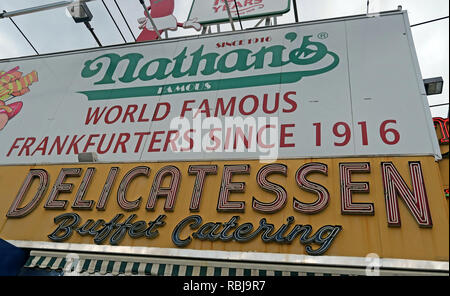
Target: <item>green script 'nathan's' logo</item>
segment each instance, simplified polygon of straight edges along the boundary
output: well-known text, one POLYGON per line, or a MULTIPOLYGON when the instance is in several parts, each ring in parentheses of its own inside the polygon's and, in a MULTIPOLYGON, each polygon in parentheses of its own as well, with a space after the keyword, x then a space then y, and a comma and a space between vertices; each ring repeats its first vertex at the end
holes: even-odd
MULTIPOLYGON (((178 78, 197 76, 199 73, 205 77, 219 73, 228 73, 237 72, 235 77, 223 79, 195 81, 136 87, 118 88, 78 92, 86 95, 89 100, 101 100, 137 97, 156 96, 167 94, 222 90, 293 83, 304 77, 317 75, 333 70, 339 63, 339 57, 334 53, 329 51, 323 43, 311 41, 312 36, 304 36, 300 46, 290 51, 287 60, 285 56, 286 47, 282 45, 276 45, 268 47, 263 46, 255 53, 249 49, 237 49, 221 54, 215 52, 205 53, 203 45, 195 51, 190 53, 191 66, 187 69, 186 63, 188 51, 187 46, 175 58, 158 58, 147 62, 138 69, 138 63, 145 57, 138 53, 131 53, 121 56, 114 53, 105 54, 94 59, 86 61, 81 74, 82 78, 90 78, 98 75, 105 65, 105 61, 109 60, 108 68, 94 85, 107 85, 116 83, 115 75, 119 62, 128 61, 125 71, 117 80, 123 83, 130 83, 136 80, 147 81, 155 80, 160 81, 169 77, 178 78), (318 69, 301 69, 291 72, 284 72, 280 71, 276 73, 239 77, 239 72, 262 69, 265 67, 276 68, 291 64, 305 66, 316 64, 327 56, 331 56, 331 63, 318 69)), ((285 35, 286 39, 292 42, 297 38, 297 34, 292 32, 285 35)))

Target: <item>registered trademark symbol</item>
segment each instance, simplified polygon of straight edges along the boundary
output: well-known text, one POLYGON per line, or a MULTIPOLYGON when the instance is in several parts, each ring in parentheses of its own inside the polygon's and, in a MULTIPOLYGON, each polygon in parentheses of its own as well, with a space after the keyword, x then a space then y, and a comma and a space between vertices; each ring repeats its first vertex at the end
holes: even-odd
POLYGON ((317 36, 319 39, 324 39, 328 38, 328 33, 324 32, 319 33, 317 36))

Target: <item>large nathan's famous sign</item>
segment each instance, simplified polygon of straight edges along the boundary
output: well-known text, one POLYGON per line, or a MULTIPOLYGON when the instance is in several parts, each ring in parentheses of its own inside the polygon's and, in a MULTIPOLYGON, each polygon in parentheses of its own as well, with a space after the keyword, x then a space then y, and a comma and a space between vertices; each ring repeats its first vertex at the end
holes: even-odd
MULTIPOLYGON (((448 262, 448 207, 442 182, 445 178, 436 161, 441 155, 415 54, 405 12, 390 12, 377 17, 355 17, 306 25, 298 24, 239 32, 151 42, 0 61, 0 237, 18 246, 72 250, 94 250, 182 257, 265 260, 278 263, 320 262, 310 256, 343 256, 346 265, 356 261, 344 257, 360 257, 356 262, 363 262, 371 252, 384 259, 432 260, 434 265, 419 266, 441 266, 448 262), (95 151, 100 163, 78 163, 77 154, 95 151)), ((395 261, 401 269, 412 262, 395 261)))
POLYGON ((254 159, 269 160, 286 158, 334 157, 381 155, 440 155, 430 115, 420 88, 421 79, 417 64, 411 57, 414 53, 411 37, 404 34, 407 25, 403 14, 399 13, 376 18, 358 18, 300 26, 294 25, 241 32, 161 41, 1 61, 0 116, 0 164, 76 162, 79 152, 96 152, 100 161, 157 161, 254 159))

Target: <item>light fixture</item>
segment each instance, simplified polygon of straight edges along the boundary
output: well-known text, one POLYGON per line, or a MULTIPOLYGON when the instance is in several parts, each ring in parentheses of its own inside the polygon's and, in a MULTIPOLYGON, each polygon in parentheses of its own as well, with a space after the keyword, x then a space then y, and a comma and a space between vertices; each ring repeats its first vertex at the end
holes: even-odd
POLYGON ((16 16, 29 14, 43 11, 50 10, 62 7, 66 7, 68 11, 73 18, 76 23, 84 23, 91 33, 100 47, 102 46, 97 36, 95 35, 94 30, 89 23, 93 16, 88 7, 86 3, 88 2, 97 1, 95 0, 66 0, 42 5, 8 12, 4 11, 0 15, 0 19, 5 18, 11 18, 16 16))
POLYGON ((0 12, 0 19, 5 18, 15 17, 16 16, 29 14, 42 11, 50 10, 62 7, 67 7, 76 4, 80 2, 86 2, 97 1, 95 0, 67 0, 65 1, 61 1, 53 3, 50 3, 33 7, 7 12, 6 11, 0 12))
POLYGON ((70 14, 76 23, 84 23, 87 29, 88 29, 99 46, 102 47, 102 45, 100 41, 89 22, 92 20, 93 16, 88 7, 87 4, 78 0, 72 4, 67 7, 67 9, 70 14))
POLYGON ((423 80, 427 96, 428 95, 432 95, 441 94, 443 89, 443 78, 441 77, 436 77, 432 78, 426 79, 423 80))
POLYGON ((97 162, 98 161, 98 157, 96 153, 94 152, 88 152, 84 153, 79 153, 78 156, 78 162, 89 163, 97 162))
POLYGON ((67 8, 70 14, 76 23, 81 23, 88 22, 92 20, 93 16, 88 7, 86 3, 82 2, 77 2, 67 7, 67 8))

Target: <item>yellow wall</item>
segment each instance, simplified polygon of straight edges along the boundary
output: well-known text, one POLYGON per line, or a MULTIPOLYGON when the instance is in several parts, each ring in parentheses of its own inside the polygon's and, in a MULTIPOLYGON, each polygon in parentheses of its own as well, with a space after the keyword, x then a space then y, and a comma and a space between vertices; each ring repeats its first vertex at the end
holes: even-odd
MULTIPOLYGON (((119 166, 120 170, 105 211, 92 210, 73 211, 71 205, 83 177, 68 177, 65 182, 74 184, 73 193, 61 193, 58 200, 66 200, 70 202, 65 211, 44 209, 44 204, 62 167, 81 167, 85 173, 85 169, 93 165, 83 164, 35 166, 0 166, 0 237, 7 240, 51 241, 46 237, 56 229, 53 218, 63 213, 75 212, 81 216, 83 222, 90 218, 109 220, 119 213, 126 215, 121 222, 133 213, 139 216, 133 221, 142 220, 149 221, 157 218, 159 214, 167 214, 166 225, 160 228, 160 236, 152 240, 146 238, 132 239, 127 235, 119 245, 176 248, 171 239, 171 233, 176 224, 189 215, 198 214, 202 216, 204 222, 225 222, 235 215, 241 216, 239 223, 250 222, 257 227, 261 218, 265 217, 269 223, 275 224, 276 229, 283 224, 288 216, 294 216, 296 224, 311 224, 315 233, 323 225, 342 225, 343 229, 338 235, 325 255, 336 256, 365 256, 369 253, 376 253, 383 258, 399 258, 449 261, 449 222, 448 203, 444 197, 442 183, 435 176, 439 175, 439 167, 432 157, 397 157, 393 158, 377 158, 278 160, 288 166, 287 177, 277 174, 270 175, 268 179, 286 188, 288 195, 286 206, 275 214, 262 214, 253 210, 251 206, 252 195, 265 202, 274 200, 274 195, 261 189, 255 181, 256 174, 263 165, 257 161, 233 161, 199 162, 195 164, 218 164, 218 175, 207 175, 199 213, 189 212, 189 206, 195 177, 186 173, 191 162, 165 163, 113 164, 94 164, 97 169, 85 199, 97 201, 111 166, 119 166), (399 200, 402 227, 388 227, 387 222, 381 171, 380 164, 384 161, 392 161, 410 187, 411 183, 407 161, 421 161, 433 224, 433 228, 420 228, 403 201, 399 200), (352 181, 370 182, 370 194, 354 194, 353 202, 374 202, 375 216, 349 215, 341 215, 339 171, 339 162, 370 162, 371 174, 353 174, 352 181), (330 193, 331 198, 328 207, 321 212, 313 215, 302 214, 293 210, 293 196, 304 202, 313 202, 317 195, 301 190, 293 179, 299 166, 309 162, 321 162, 328 165, 328 176, 316 173, 308 176, 309 180, 324 185, 330 193), (6 214, 17 194, 29 170, 43 168, 47 170, 50 176, 49 187, 41 201, 32 213, 22 218, 7 218, 6 214), (155 173, 164 165, 175 165, 181 170, 182 177, 174 212, 164 212, 164 198, 158 199, 155 212, 147 211, 145 207, 155 173), (232 182, 246 182, 246 193, 232 193, 229 200, 246 202, 245 213, 218 213, 216 209, 224 164, 241 164, 247 163, 251 165, 250 175, 234 175, 232 182), (139 195, 143 197, 140 208, 132 212, 126 212, 119 207, 116 199, 118 186, 122 178, 129 170, 139 165, 145 165, 151 168, 150 177, 139 177, 130 183, 127 195, 127 200, 135 200, 139 195)), ((300 244, 297 239, 290 244, 265 243, 258 237, 251 241, 244 243, 218 241, 214 242, 194 240, 187 248, 201 250, 246 251, 298 254, 305 254, 304 245, 300 244)), ((93 244, 93 236, 80 236, 75 232, 67 242, 74 243, 93 244)), ((31 199, 37 189, 37 181, 30 188, 25 204, 31 199)), ((190 235, 192 231, 187 228, 182 233, 184 237, 190 235)))
MULTIPOLYGON (((447 157, 448 158, 444 158, 438 162, 441 176, 442 183, 444 189, 449 189, 449 158, 447 157)), ((449 204, 449 198, 446 198, 447 202, 447 207, 449 204)), ((446 149, 447 147, 446 152, 450 151, 449 150, 447 144, 446 149)), ((441 152, 443 150, 445 150, 441 148, 441 152)))

